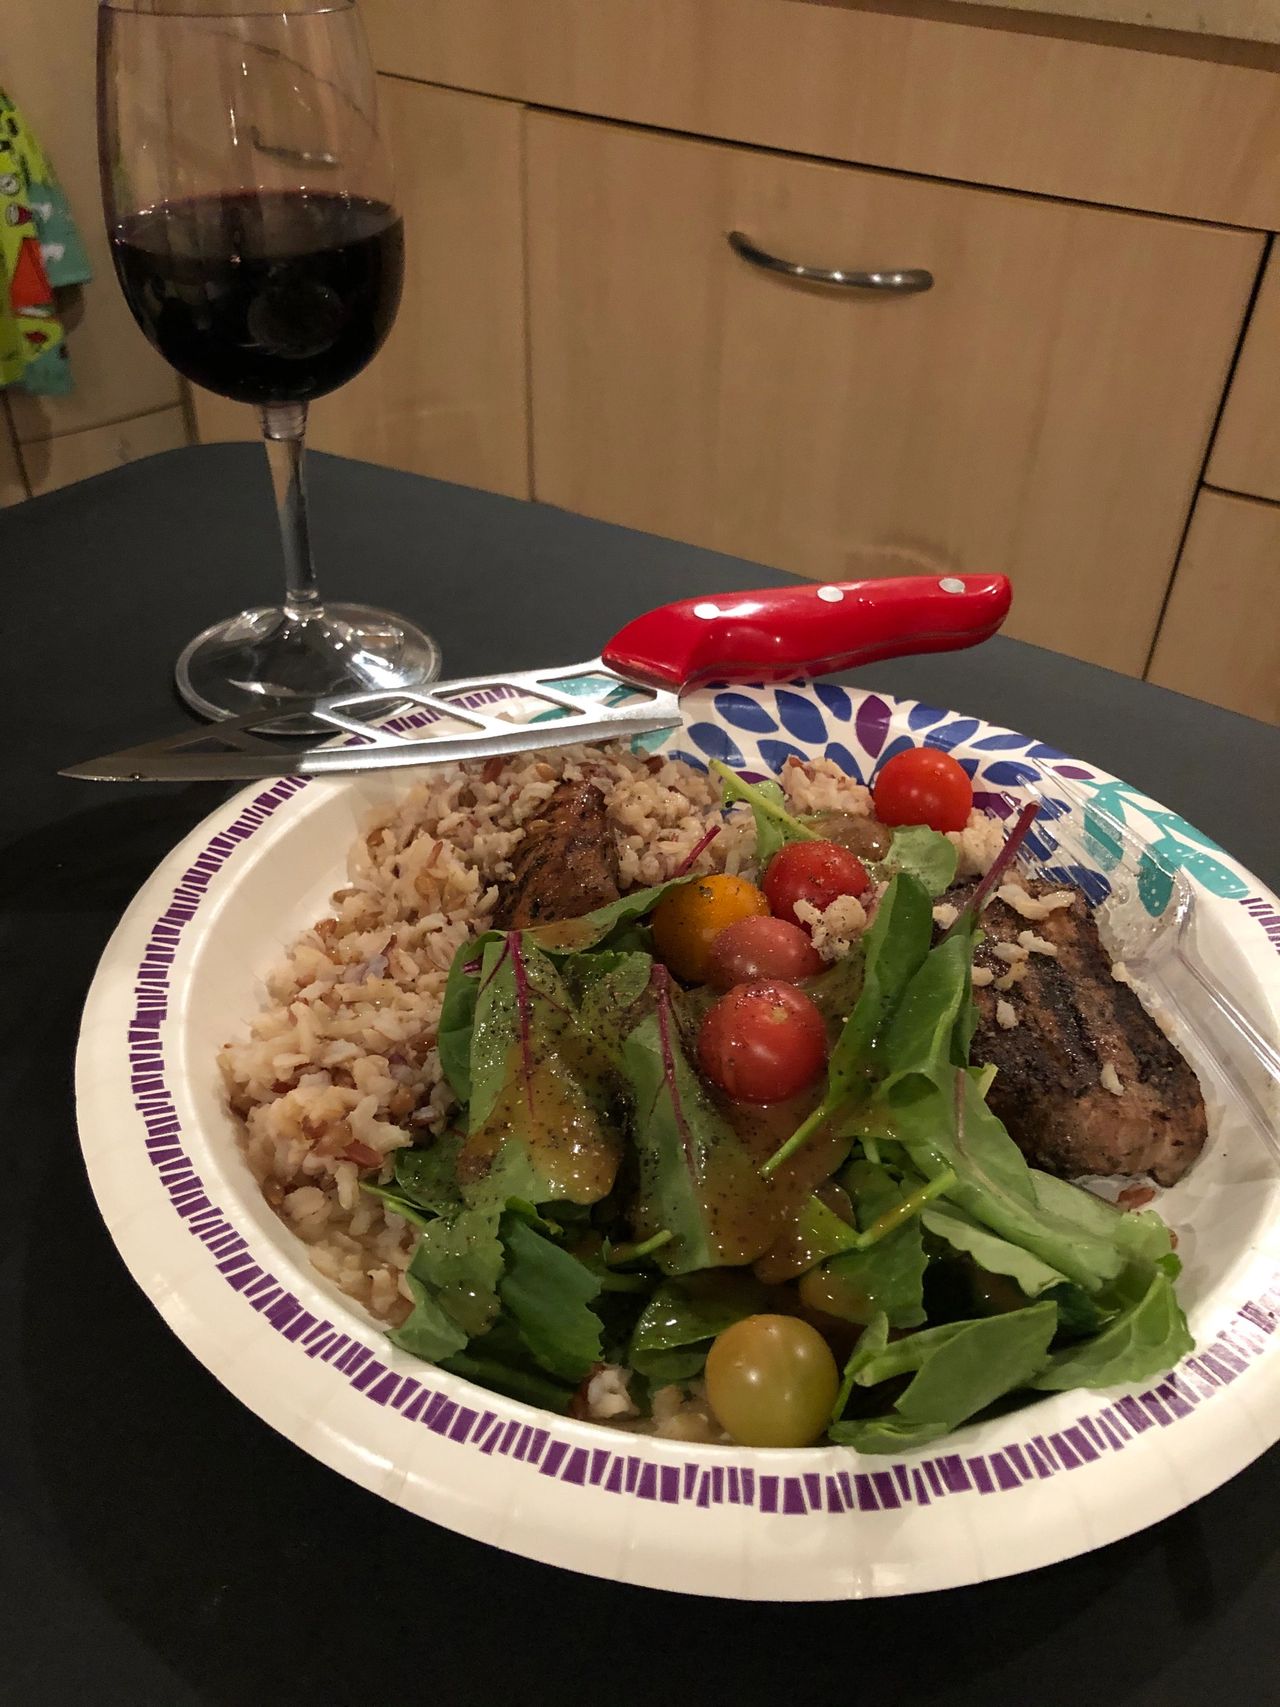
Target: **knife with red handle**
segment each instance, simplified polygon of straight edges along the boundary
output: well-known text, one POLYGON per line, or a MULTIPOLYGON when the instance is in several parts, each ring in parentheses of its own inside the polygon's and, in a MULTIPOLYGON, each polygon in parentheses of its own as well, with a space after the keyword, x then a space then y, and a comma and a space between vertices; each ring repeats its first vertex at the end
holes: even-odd
POLYGON ((968 648, 994 635, 1009 610, 1012 589, 1006 576, 949 575, 812 583, 686 599, 654 609, 623 626, 597 657, 580 664, 457 679, 410 690, 377 689, 299 703, 298 711, 314 719, 320 731, 305 747, 272 740, 254 730, 271 719, 267 713, 227 720, 70 767, 61 774, 91 780, 249 779, 283 775, 311 775, 475 759, 567 744, 622 739, 680 725, 680 693, 716 680, 779 681, 825 675, 896 656, 968 648), (391 700, 397 707, 389 722, 361 719, 384 715, 391 700))

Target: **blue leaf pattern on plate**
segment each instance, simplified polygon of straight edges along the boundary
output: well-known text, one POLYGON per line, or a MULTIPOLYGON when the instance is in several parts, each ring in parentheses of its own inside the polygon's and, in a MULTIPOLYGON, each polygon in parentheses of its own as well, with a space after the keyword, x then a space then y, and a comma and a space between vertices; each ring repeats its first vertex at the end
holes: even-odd
POLYGON ((985 737, 971 743, 976 751, 1001 751, 1025 749, 1027 745, 1025 737, 1012 733, 1006 732, 985 737))
POLYGON ((849 722, 853 714, 852 700, 848 692, 838 685, 824 682, 814 683, 814 692, 821 703, 832 717, 841 722, 849 722))
POLYGON ((775 696, 779 718, 784 729, 798 740, 810 743, 821 743, 826 737, 826 727, 822 709, 812 699, 779 687, 775 696))
POLYGON ((978 729, 979 725, 977 719, 956 719, 939 727, 931 729, 926 736, 924 744, 947 751, 959 743, 968 741, 978 729))
POLYGON ((1032 783, 1039 783, 1042 779, 1041 774, 1036 767, 1015 761, 1001 760, 985 766, 983 774, 985 780, 1003 787, 1017 787, 1032 783))
POLYGON ((716 759, 735 769, 743 768, 746 762, 742 754, 727 731, 717 724, 706 722, 699 722, 689 726, 686 731, 688 738, 709 758, 716 759))
POLYGON ((907 721, 909 729, 917 732, 940 722, 948 715, 944 709, 933 706, 919 703, 912 706, 908 712, 907 721))
POLYGON ((835 763, 850 776, 861 782, 865 780, 863 773, 858 761, 846 746, 832 741, 826 747, 824 756, 835 763))
POLYGON ((1072 884, 1082 889, 1092 904, 1098 905, 1108 897, 1112 887, 1106 876, 1085 866, 1073 862, 1045 867, 1044 878, 1051 883, 1072 884))
POLYGON ((1243 898, 1250 890, 1213 839, 1121 781, 1100 780, 1091 768, 1064 757, 1058 748, 936 708, 858 692, 833 683, 756 684, 738 682, 707 691, 705 719, 676 734, 687 746, 667 749, 663 733, 638 736, 630 744, 636 753, 659 751, 705 771, 705 757, 716 757, 750 778, 778 772, 790 757, 806 761, 821 754, 864 783, 890 758, 923 742, 954 753, 974 783, 974 806, 1008 823, 1020 790, 1030 783, 1047 791, 1030 843, 1042 861, 1056 860, 1046 875, 1081 886, 1095 903, 1111 892, 1110 873, 1125 861, 1125 850, 1106 818, 1131 826, 1146 848, 1137 875, 1137 891, 1146 912, 1158 918, 1168 907, 1179 868, 1207 892, 1228 899, 1243 898), (1088 842, 1087 864, 1065 861, 1052 825, 1065 816, 1081 817, 1088 842), (1079 784, 1088 802, 1081 808, 1051 792, 1058 776, 1079 784), (737 741, 725 725, 743 733, 737 741))
POLYGON ((699 772, 706 772, 707 768, 706 761, 701 757, 689 751, 677 748, 673 748, 668 750, 664 756, 672 761, 683 762, 699 772))
POLYGON ((877 772, 885 763, 900 752, 912 750, 918 745, 911 737, 903 735, 896 738, 880 753, 876 768, 877 772))
POLYGON ((778 728, 777 723, 766 708, 757 700, 737 692, 723 692, 714 698, 716 712, 735 728, 754 733, 772 733, 778 728))
POLYGON ((811 758, 811 753, 789 743, 777 740, 760 740, 759 745, 760 756, 773 771, 780 771, 787 758, 794 757, 805 763, 811 758))

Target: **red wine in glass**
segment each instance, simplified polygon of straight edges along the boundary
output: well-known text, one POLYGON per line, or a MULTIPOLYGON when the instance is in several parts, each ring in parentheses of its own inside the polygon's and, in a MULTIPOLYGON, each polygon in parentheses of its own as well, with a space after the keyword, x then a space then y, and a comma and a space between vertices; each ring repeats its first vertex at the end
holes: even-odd
MULTIPOLYGON (((177 685, 187 702, 210 717, 257 715, 260 725, 291 734, 323 727, 305 714, 306 701, 329 694, 420 687, 440 674, 436 642, 403 618, 357 604, 321 605, 310 547, 302 473, 307 405, 344 385, 374 358, 395 320, 401 289, 404 235, 377 119, 376 82, 354 0, 99 0, 99 151, 108 233, 120 286, 138 324, 167 361, 190 382, 260 411, 284 554, 285 598, 212 625, 186 647, 177 663, 177 685)), ((188 575, 201 543, 193 540, 179 553, 188 575)), ((202 590, 218 571, 190 577, 202 590)))
POLYGON ((332 193, 287 190, 192 197, 124 217, 110 236, 121 288, 137 321, 166 360, 189 380, 232 400, 257 405, 312 401, 338 388, 362 370, 382 344, 396 316, 402 275, 403 223, 388 204, 332 193))

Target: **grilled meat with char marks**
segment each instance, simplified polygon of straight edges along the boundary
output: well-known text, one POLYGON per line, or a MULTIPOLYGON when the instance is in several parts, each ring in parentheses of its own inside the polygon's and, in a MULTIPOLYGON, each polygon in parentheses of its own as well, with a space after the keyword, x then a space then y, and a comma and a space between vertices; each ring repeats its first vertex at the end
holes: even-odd
POLYGON ((513 875, 502 887, 493 922, 498 929, 519 929, 572 919, 620 899, 617 846, 601 790, 589 782, 564 782, 552 793, 538 814, 526 823, 524 836, 512 855, 513 875))
MULTIPOLYGON (((1196 1074, 1125 984, 1115 979, 1085 895, 1076 890, 1072 902, 1035 921, 1026 918, 997 898, 983 909, 981 924, 985 940, 975 956, 975 966, 992 968, 995 980, 1009 976, 1010 963, 993 952, 997 944, 1017 945, 1020 934, 1030 931, 1057 949, 1056 957, 1032 950, 1025 958, 1025 975, 1004 992, 990 984, 973 990, 980 1018, 972 1049, 972 1060, 998 1068, 987 1100, 1031 1163, 1062 1177, 1148 1173, 1163 1187, 1177 1182, 1197 1158, 1207 1137, 1206 1111, 1196 1074), (1010 1003, 1017 1023, 1006 1028, 995 1014, 1001 999, 1010 1003)), ((1050 893, 1047 883, 1021 883, 1030 895, 1050 893)))

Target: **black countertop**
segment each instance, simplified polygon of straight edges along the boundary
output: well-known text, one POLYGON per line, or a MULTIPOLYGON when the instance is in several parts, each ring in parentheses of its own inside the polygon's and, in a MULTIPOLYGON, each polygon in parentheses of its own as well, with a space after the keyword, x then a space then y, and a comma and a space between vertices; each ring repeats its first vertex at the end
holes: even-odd
MULTIPOLYGON (((170 673, 181 644, 212 619, 276 595, 275 525, 260 451, 222 445, 169 453, 1 513, 7 645, 16 676, 17 731, 0 842, 8 1021, 0 1054, 11 1210, 0 1273, 0 1699, 41 1704, 346 1703, 553 1703, 631 1698, 732 1704, 981 1703, 983 1707, 1107 1707, 1280 1699, 1278 1455, 1273 1453, 1200 1504, 1125 1542, 1032 1575, 930 1597, 849 1605, 773 1607, 689 1599, 602 1583, 509 1557, 420 1521, 347 1483, 271 1432, 218 1385, 167 1330, 128 1277, 99 1219, 79 1162, 70 1079, 79 1012, 94 966, 122 909, 161 858, 228 791, 219 785, 109 789, 57 778, 57 766, 181 726, 170 673)), ((449 675, 589 656, 630 615, 669 598, 784 580, 773 572, 564 514, 334 459, 315 458, 311 485, 323 585, 331 594, 398 607, 437 633, 449 675)), ((976 652, 884 663, 851 679, 1019 728, 1111 770, 1178 810, 1276 886, 1280 731, 1038 649, 1000 638, 976 652)))

